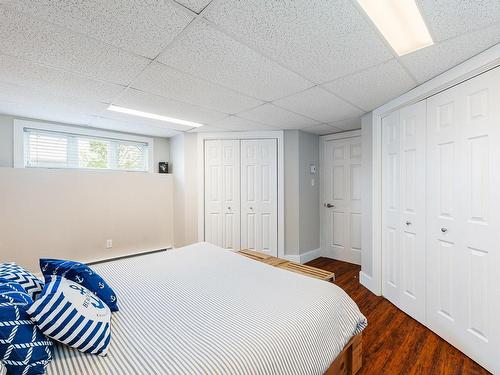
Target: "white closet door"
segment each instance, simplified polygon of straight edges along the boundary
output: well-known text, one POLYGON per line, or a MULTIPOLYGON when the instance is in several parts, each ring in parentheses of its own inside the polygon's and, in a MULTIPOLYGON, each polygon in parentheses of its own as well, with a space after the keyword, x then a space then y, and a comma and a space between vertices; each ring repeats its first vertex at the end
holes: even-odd
POLYGON ((361 264, 361 142, 360 137, 354 137, 343 139, 326 141, 324 145, 324 161, 323 204, 323 233, 325 254, 332 258, 357 264, 361 264))
POLYGON ((382 279, 383 295, 399 307, 399 298, 401 287, 400 283, 401 273, 400 263, 401 223, 401 204, 400 193, 401 187, 400 168, 401 145, 399 119, 399 110, 387 116, 382 119, 383 151, 383 171, 382 192, 383 190, 382 203, 383 208, 382 217, 382 232, 383 266, 382 279))
POLYGON ((428 153, 427 267, 427 318, 429 327, 493 373, 500 373, 500 357, 498 353, 500 346, 500 236, 500 70, 497 69, 477 77, 428 99, 427 105, 428 113, 427 141, 428 153))
POLYGON ((256 250, 270 255, 277 256, 277 141, 273 139, 264 139, 260 140, 241 140, 241 208, 242 212, 241 219, 241 247, 256 250))
POLYGON ((205 239, 206 241, 225 248, 240 249, 240 159, 239 140, 205 140, 205 239))
POLYGON ((383 171, 383 189, 384 193, 383 202, 383 232, 384 266, 383 294, 398 307, 419 321, 425 322, 425 159, 426 102, 420 102, 395 112, 383 119, 383 136, 384 140, 383 149, 384 166, 383 171))

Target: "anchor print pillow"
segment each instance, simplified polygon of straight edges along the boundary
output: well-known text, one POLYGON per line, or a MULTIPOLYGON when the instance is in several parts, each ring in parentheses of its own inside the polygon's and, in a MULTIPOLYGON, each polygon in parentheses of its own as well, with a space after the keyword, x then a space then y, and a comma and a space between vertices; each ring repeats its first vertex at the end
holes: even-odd
POLYGON ((118 311, 117 298, 115 293, 109 285, 104 280, 104 279, 88 266, 82 263, 67 260, 49 259, 40 259, 40 267, 47 283, 52 275, 58 275, 75 282, 83 286, 99 297, 110 309, 112 311, 118 311))
POLYGON ((22 285, 15 281, 6 279, 0 277, 0 373, 3 373, 5 367, 10 375, 37 375, 44 374, 46 368, 52 357, 52 341, 44 336, 32 322, 27 312, 33 301, 22 285))
POLYGON ((107 354, 111 338, 111 312, 108 306, 97 296, 83 286, 60 276, 50 276, 40 296, 27 311, 32 321, 44 335, 78 350, 82 352, 103 356, 107 354))

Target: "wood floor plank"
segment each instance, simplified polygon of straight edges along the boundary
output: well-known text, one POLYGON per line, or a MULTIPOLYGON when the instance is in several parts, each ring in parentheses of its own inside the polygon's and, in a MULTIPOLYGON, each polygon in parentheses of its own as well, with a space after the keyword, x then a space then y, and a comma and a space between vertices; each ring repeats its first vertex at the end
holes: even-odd
POLYGON ((437 375, 479 375, 490 374, 486 370, 427 328, 397 308, 384 298, 376 296, 359 283, 359 276, 360 266, 326 258, 318 258, 306 264, 311 266, 334 272, 336 277, 335 283, 346 291, 357 304, 362 312, 368 318, 368 326, 363 333, 363 366, 358 375, 394 374, 437 375))

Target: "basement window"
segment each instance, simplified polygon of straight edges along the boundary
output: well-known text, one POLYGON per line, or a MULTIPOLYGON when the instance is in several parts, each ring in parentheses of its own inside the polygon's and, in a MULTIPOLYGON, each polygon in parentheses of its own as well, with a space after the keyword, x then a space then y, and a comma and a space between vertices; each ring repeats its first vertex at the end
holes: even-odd
POLYGON ((15 167, 34 168, 61 168, 95 170, 110 170, 150 172, 150 159, 152 144, 152 140, 148 138, 89 129, 32 122, 19 120, 15 125, 15 167))

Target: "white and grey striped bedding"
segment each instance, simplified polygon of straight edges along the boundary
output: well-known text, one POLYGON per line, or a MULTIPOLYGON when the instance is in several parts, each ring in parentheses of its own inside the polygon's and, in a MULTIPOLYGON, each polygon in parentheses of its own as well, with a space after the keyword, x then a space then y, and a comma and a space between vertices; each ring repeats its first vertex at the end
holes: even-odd
POLYGON ((53 361, 47 369, 47 375, 91 374, 269 374, 322 374, 330 365, 350 338, 364 329, 366 320, 356 305, 343 290, 332 284, 296 274, 260 263, 206 243, 199 243, 175 250, 119 260, 93 266, 117 292, 120 310, 112 316, 112 341, 106 358, 85 354, 61 345, 56 346, 53 361))

